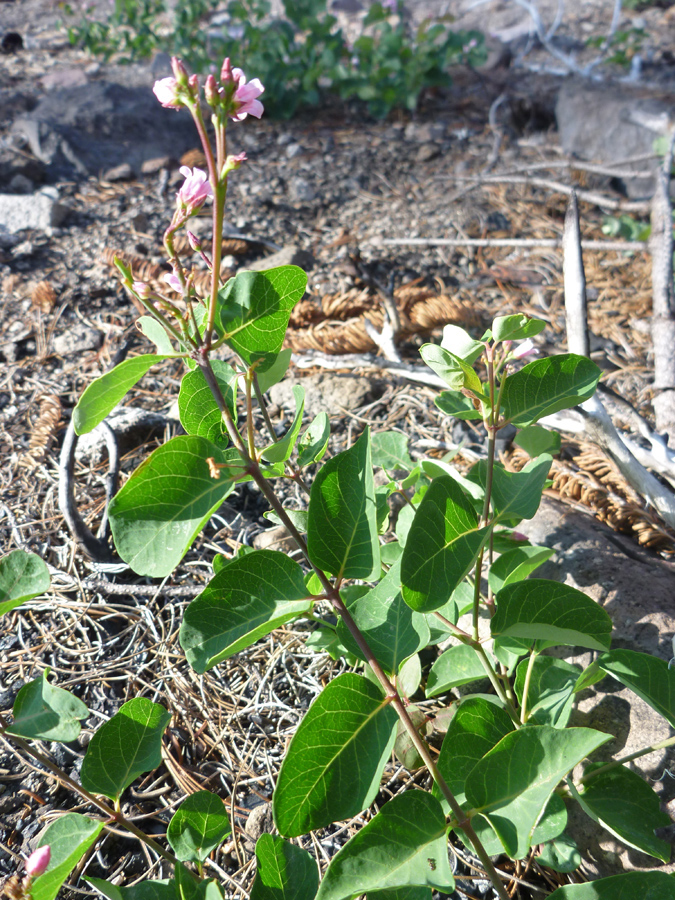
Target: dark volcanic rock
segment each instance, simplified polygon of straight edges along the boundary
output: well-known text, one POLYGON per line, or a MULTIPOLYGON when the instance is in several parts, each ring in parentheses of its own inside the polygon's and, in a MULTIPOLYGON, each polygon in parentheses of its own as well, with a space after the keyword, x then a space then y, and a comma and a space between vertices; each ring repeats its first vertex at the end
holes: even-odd
POLYGON ((12 125, 12 133, 25 139, 34 155, 48 165, 50 178, 70 177, 74 174, 94 174, 125 162, 136 172, 140 172, 143 161, 164 155, 168 146, 178 156, 197 143, 189 113, 184 110, 167 110, 159 105, 150 87, 126 87, 115 82, 98 81, 71 88, 53 91, 44 97, 32 112, 19 116, 12 125))

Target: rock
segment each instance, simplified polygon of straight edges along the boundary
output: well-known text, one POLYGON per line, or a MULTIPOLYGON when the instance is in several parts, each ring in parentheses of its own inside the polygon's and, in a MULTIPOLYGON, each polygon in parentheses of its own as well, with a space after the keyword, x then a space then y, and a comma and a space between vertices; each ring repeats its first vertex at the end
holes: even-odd
MULTIPOLYGON (((544 498, 536 517, 518 526, 535 543, 555 548, 557 554, 537 571, 534 577, 551 578, 573 586, 595 599, 612 617, 614 625, 612 648, 626 648, 669 660, 672 656, 671 639, 675 630, 675 566, 658 559, 588 515, 575 510, 560 502, 544 498)), ((571 725, 592 727, 615 735, 614 739, 593 755, 593 759, 608 759, 614 756, 624 756, 671 737, 671 729, 666 720, 633 693, 609 676, 581 694, 570 721, 571 725)), ((628 848, 584 814, 577 804, 569 804, 570 820, 567 831, 578 843, 584 860, 583 870, 590 878, 603 877, 634 869, 653 869, 658 866, 655 859, 628 848)), ((675 814, 675 781, 664 774, 666 767, 675 771, 675 750, 670 748, 643 756, 631 762, 629 766, 656 789, 664 808, 675 814)), ((586 668, 592 660, 592 653, 575 654, 572 648, 557 648, 554 654, 586 668)), ((659 871, 675 872, 675 865, 658 865, 659 871)))
POLYGON ((420 146, 415 157, 417 162, 427 162, 439 156, 440 152, 440 148, 434 143, 425 143, 420 146))
MULTIPOLYGON (((634 156, 652 153, 654 139, 667 133, 675 116, 675 95, 657 93, 624 84, 608 84, 604 82, 588 82, 579 78, 569 78, 563 84, 559 93, 555 111, 561 143, 565 151, 584 159, 602 163, 615 163, 634 156)), ((622 178, 627 194, 632 197, 649 197, 653 191, 653 177, 622 178)), ((622 167, 631 171, 655 171, 661 163, 655 160, 630 164, 622 167)))
POLYGON ((150 175, 158 173, 163 169, 172 169, 176 164, 175 160, 170 156, 165 155, 162 156, 146 160, 141 164, 141 173, 145 175, 150 175))
POLYGON ((293 159, 303 154, 304 150, 302 146, 296 142, 288 144, 285 150, 285 154, 288 159, 293 159))
POLYGON ((266 529, 256 535, 253 540, 253 547, 258 550, 267 549, 280 551, 289 554, 298 549, 295 541, 284 526, 282 525, 266 529))
POLYGON ((291 178, 289 185, 289 196, 292 201, 304 203, 310 203, 315 199, 316 193, 310 182, 306 179, 299 177, 291 178))
POLYGON ((48 73, 40 79, 42 86, 48 91, 78 87, 88 83, 88 79, 83 69, 74 67, 55 70, 48 73))
POLYGON ((19 194, 29 194, 34 192, 35 188, 34 183, 28 178, 21 174, 15 174, 11 179, 8 185, 10 193, 19 194))
POLYGON ((91 328, 79 323, 75 323, 66 331, 54 338, 53 347, 56 354, 63 357, 76 353, 82 353, 87 351, 98 350, 101 345, 103 340, 103 336, 101 332, 95 329, 91 328))
MULTIPOLYGON (((9 185, 15 176, 20 175, 33 182, 40 182, 44 179, 45 165, 38 160, 19 153, 9 147, 0 147, 0 186, 9 185)), ((0 108, 0 120, 2 117, 2 112, 0 108)))
POLYGON ((106 171, 103 176, 103 180, 109 182, 116 182, 129 181, 135 179, 135 174, 131 166, 125 162, 106 171))
POLYGON ((45 231, 60 224, 69 212, 68 208, 58 202, 58 194, 53 188, 44 188, 33 195, 0 194, 0 230, 5 229, 10 232, 15 233, 25 229, 31 229, 45 231))
POLYGON ((316 262, 312 254, 294 245, 289 245, 262 259, 251 263, 248 268, 255 271, 263 271, 268 269, 286 265, 294 265, 307 270, 313 268, 316 262))
MULTIPOLYGON (((107 416, 105 421, 114 431, 118 441, 120 456, 143 444, 159 431, 165 428, 167 421, 166 416, 137 407, 117 407, 107 416)), ((104 428, 100 425, 79 438, 76 448, 76 460, 86 461, 93 465, 99 465, 107 455, 104 428)))
POLYGON ((432 142, 443 138, 446 130, 446 126, 444 122, 410 122, 405 128, 404 135, 406 140, 422 144, 432 142))
POLYGON ((320 412, 326 412, 330 416, 340 416, 342 409, 352 410, 360 408, 372 400, 380 393, 378 386, 367 378, 329 373, 321 373, 298 378, 288 377, 270 389, 270 399, 277 405, 295 412, 295 403, 292 391, 293 384, 300 384, 306 388, 305 414, 313 418, 320 412))
POLYGON ((110 81, 94 81, 80 86, 50 91, 32 111, 19 116, 10 127, 14 136, 22 136, 28 143, 34 155, 48 166, 51 178, 69 178, 73 175, 95 175, 124 161, 135 171, 140 171, 143 161, 166 155, 166 148, 170 146, 174 155, 179 156, 194 145, 194 132, 188 111, 165 109, 156 101, 149 80, 146 86, 129 87, 110 81))

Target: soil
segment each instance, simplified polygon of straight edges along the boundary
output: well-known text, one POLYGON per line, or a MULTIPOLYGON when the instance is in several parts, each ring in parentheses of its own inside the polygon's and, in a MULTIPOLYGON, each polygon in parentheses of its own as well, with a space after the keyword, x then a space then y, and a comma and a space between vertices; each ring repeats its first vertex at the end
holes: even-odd
MULTIPOLYGON (((238 897, 235 881, 249 889, 254 870, 251 829, 244 830, 251 808, 268 803, 284 746, 313 697, 344 665, 306 648, 307 626, 291 625, 200 679, 184 663, 176 637, 181 611, 209 574, 212 555, 252 543, 268 526, 260 496, 248 487, 229 499, 167 585, 150 584, 124 569, 94 564, 82 554, 67 531, 57 503, 58 456, 72 408, 86 385, 110 366, 118 352, 149 352, 150 346, 135 328, 136 310, 110 267, 112 249, 161 268, 161 236, 170 218, 180 177, 176 161, 121 181, 110 169, 55 184, 68 213, 62 224, 0 243, 0 349, 4 362, 0 391, 0 544, 5 552, 20 547, 40 553, 53 568, 53 592, 4 618, 0 627, 0 712, 6 715, 20 686, 50 667, 60 686, 73 688, 93 712, 77 743, 45 748, 55 761, 76 776, 91 730, 138 692, 173 710, 162 768, 132 788, 126 812, 144 816, 147 830, 161 835, 171 809, 197 784, 220 792, 236 825, 233 839, 219 853, 214 870, 238 897)), ((606 204, 581 202, 583 237, 601 241, 604 218, 624 203, 607 176, 560 168, 563 159, 553 125, 559 63, 535 45, 516 65, 503 54, 485 71, 456 70, 453 90, 426 94, 415 116, 395 112, 386 121, 371 121, 360 106, 328 102, 287 122, 249 120, 231 129, 231 152, 247 151, 248 161, 232 179, 228 202, 228 228, 246 238, 228 260, 233 269, 259 264, 278 247, 304 252, 309 271, 308 297, 326 336, 335 321, 380 316, 382 292, 426 290, 425 297, 447 297, 457 323, 480 332, 495 314, 524 311, 548 320, 542 347, 565 347, 559 249, 467 248, 382 243, 384 239, 487 238, 560 238, 567 198, 550 186, 496 182, 475 186, 468 180, 481 173, 528 172, 605 194, 606 204)), ((17 148, 10 124, 78 71, 88 84, 105 79, 149 89, 156 75, 150 65, 106 66, 68 45, 56 22, 61 14, 51 0, 1 3, 0 36, 18 32, 24 47, 0 55, 0 148, 17 148)), ((604 380, 650 420, 649 256, 603 251, 586 258, 594 358, 605 370, 604 380)), ((480 454, 483 440, 467 426, 452 434, 434 411, 432 389, 362 365, 355 373, 370 383, 368 396, 331 402, 332 451, 351 443, 368 420, 378 429, 395 428, 409 434, 412 455, 449 448, 457 439, 480 454)), ((65 790, 0 748, 0 876, 12 873, 45 824, 73 802, 65 790)), ((122 478, 179 427, 173 409, 180 372, 177 365, 151 371, 125 403, 149 414, 123 447, 122 478)), ((667 10, 651 6, 624 14, 626 25, 645 25, 646 76, 659 87, 668 83, 667 10)), ((149 861, 125 838, 110 834, 99 851, 86 857, 86 872, 113 880, 147 874, 149 861)), ((607 32, 613 3, 570 4, 559 33, 560 46, 585 60, 585 38, 607 32)), ((105 504, 105 458, 81 455, 76 466, 76 502, 86 522, 95 531, 105 504)), ((327 829, 312 849, 324 863, 366 819, 365 814, 343 828, 327 829)), ((511 3, 492 3, 486 21, 503 36, 524 20, 511 3)), ((441 331, 411 329, 398 343, 403 360, 416 362, 418 344, 441 331)), ((415 776, 392 763, 379 803, 415 776)), ((441 4, 469 28, 484 15, 457 1, 441 4)), ((664 524, 656 523, 662 552, 672 552, 675 542, 664 524)), ((288 425, 288 412, 280 404, 272 411, 276 425, 288 425)), ((527 49, 527 34, 510 47, 511 57, 527 49)), ((545 21, 552 22, 555 3, 539 4, 545 21)), ((296 343, 305 368, 317 361, 296 343)), ((472 896, 477 883, 465 881, 459 896, 472 896)), ((414 15, 437 10, 432 4, 417 4, 414 15)), ((316 325, 310 314, 297 328, 316 325)), ((17 149, 30 162, 30 147, 17 149)))

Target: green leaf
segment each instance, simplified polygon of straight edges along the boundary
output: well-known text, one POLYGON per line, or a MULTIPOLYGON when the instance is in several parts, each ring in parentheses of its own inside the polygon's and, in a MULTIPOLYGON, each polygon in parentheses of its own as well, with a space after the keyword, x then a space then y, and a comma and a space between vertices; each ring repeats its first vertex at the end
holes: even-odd
POLYGON ((433 481, 420 504, 407 537, 401 564, 403 598, 408 605, 418 612, 430 612, 446 603, 452 593, 469 572, 490 532, 490 527, 478 528, 478 516, 471 501, 451 477, 443 476, 433 481))
POLYGON ((379 813, 354 836, 332 860, 324 876, 316 900, 345 900, 371 891, 417 885, 451 893, 455 887, 448 860, 445 817, 437 800, 426 792, 411 790, 397 796, 384 805, 379 813))
POLYGON ((444 651, 433 664, 428 677, 426 692, 427 699, 455 687, 487 677, 485 669, 478 655, 472 647, 464 644, 460 644, 451 647, 444 651))
POLYGON ((18 549, 11 552, 0 560, 0 615, 6 614, 23 603, 49 590, 50 584, 50 576, 46 565, 42 559, 35 554, 18 549))
POLYGON ((366 896, 366 900, 432 900, 432 893, 430 888, 417 886, 409 886, 401 888, 395 888, 379 891, 377 890, 369 891, 366 896))
POLYGON ((298 446, 298 452, 297 465, 301 468, 322 459, 326 451, 330 434, 330 423, 328 415, 324 412, 320 412, 312 421, 300 439, 298 446))
POLYGON ((542 844, 560 836, 567 825, 567 809, 564 802, 558 793, 554 792, 551 796, 545 809, 543 814, 539 819, 532 835, 532 845, 542 844))
MULTIPOLYGON (((197 368, 183 375, 178 398, 178 409, 181 423, 188 435, 198 435, 222 447, 229 443, 229 437, 219 408, 201 369, 197 368)), ((214 359, 211 363, 214 374, 233 419, 236 421, 236 386, 237 375, 230 365, 220 360, 214 359)))
POLYGON ((286 841, 280 837, 265 833, 258 838, 255 850, 257 861, 257 869, 250 896, 251 900, 314 900, 319 884, 319 874, 316 862, 309 852, 286 841))
POLYGON ((558 411, 572 407, 588 399, 595 391, 601 372, 598 366, 588 358, 571 353, 533 361, 517 372, 507 377, 502 392, 502 414, 506 420, 520 427, 531 425, 541 418, 558 411))
POLYGON ((357 578, 367 581, 374 580, 379 574, 380 570, 373 475, 370 450, 370 434, 367 428, 351 448, 337 455, 324 464, 311 485, 307 540, 308 552, 313 564, 339 578, 357 578))
POLYGON ((530 726, 507 735, 477 763, 466 779, 465 790, 467 801, 487 818, 499 837, 507 853, 514 859, 523 858, 529 848, 533 830, 555 787, 579 762, 612 737, 588 728, 570 728, 561 730, 545 726, 530 726))
POLYGON ((76 739, 81 730, 80 720, 87 719, 89 712, 85 704, 67 691, 48 683, 49 667, 41 676, 25 685, 19 690, 13 706, 13 724, 7 729, 7 733, 31 739, 68 742, 76 739))
POLYGON ((483 485, 460 474, 458 470, 444 460, 426 459, 421 462, 421 468, 425 475, 432 479, 446 475, 452 478, 472 500, 475 509, 482 511, 484 500, 485 490, 483 485))
POLYGON ((500 520, 515 518, 522 519, 531 519, 536 513, 540 504, 543 490, 553 459, 546 453, 531 461, 519 472, 509 472, 497 463, 493 469, 492 502, 495 515, 500 520))
POLYGON ((479 396, 484 396, 482 383, 473 368, 469 364, 459 357, 437 345, 429 343, 421 346, 420 353, 425 363, 442 379, 447 383, 448 387, 455 391, 460 391, 465 388, 474 392, 479 396))
POLYGON ((261 451, 261 456, 269 462, 284 462, 290 458, 294 448, 302 422, 305 402, 305 389, 300 385, 294 385, 292 388, 296 406, 296 412, 294 420, 286 435, 279 440, 270 444, 261 451))
MULTIPOLYGON (((424 616, 414 612, 404 603, 401 592, 400 561, 396 561, 378 585, 349 607, 350 613, 380 664, 389 675, 395 673, 403 661, 429 643, 430 633, 424 616)), ((344 646, 358 658, 367 661, 365 656, 341 618, 337 627, 337 633, 344 646)))
POLYGON ((212 479, 206 459, 213 458, 216 463, 234 463, 239 458, 235 450, 227 457, 220 448, 199 435, 174 437, 156 450, 140 465, 110 503, 109 516, 115 545, 119 554, 137 574, 164 577, 172 572, 210 517, 236 486, 227 471, 240 474, 241 468, 221 470, 220 479, 212 479))
MULTIPOLYGON (((567 724, 574 700, 574 688, 580 673, 579 667, 553 657, 537 656, 532 666, 527 701, 528 721, 535 724, 548 725, 558 728, 564 728, 567 724)), ((523 692, 530 660, 523 660, 518 667, 514 687, 520 703, 523 704, 523 692)))
POLYGON ((498 661, 508 669, 510 676, 519 659, 529 653, 533 644, 532 640, 521 639, 509 636, 498 636, 494 639, 492 650, 493 654, 498 661))
POLYGON ((550 896, 549 900, 672 900, 675 889, 675 877, 661 872, 639 872, 633 871, 579 885, 566 885, 555 890, 550 896))
POLYGON ((530 318, 522 314, 515 314, 506 316, 499 316, 494 319, 491 330, 494 342, 499 342, 507 340, 520 340, 533 337, 541 333, 546 326, 546 321, 530 318))
POLYGON ((670 862, 671 850, 670 843, 655 837, 655 829, 670 825, 671 820, 667 813, 661 811, 659 797, 649 785, 636 773, 623 766, 618 766, 594 776, 586 772, 587 781, 582 792, 576 796, 584 811, 625 844, 666 862, 670 862))
POLYGON ((263 393, 267 392, 270 388, 282 380, 285 375, 291 360, 292 352, 290 347, 279 352, 274 363, 270 368, 263 372, 256 369, 256 374, 260 391, 263 393))
POLYGON ((161 753, 162 737, 172 715, 160 705, 145 698, 134 698, 123 705, 111 719, 99 728, 90 741, 81 767, 81 784, 90 792, 103 795, 116 801, 125 789, 142 773, 153 770, 161 764, 161 753))
POLYGON ((611 641, 612 621, 608 614, 593 599, 565 584, 542 579, 530 579, 505 587, 496 596, 497 611, 491 621, 492 636, 502 635, 545 641, 547 646, 561 645, 578 646, 601 651, 608 649, 611 641))
MULTIPOLYGON (((306 510, 297 510, 285 508, 285 513, 301 535, 307 532, 308 514, 306 510)), ((277 525, 285 525, 276 511, 270 510, 263 514, 265 518, 277 525)))
POLYGON ((68 813, 58 818, 43 831, 37 843, 37 848, 49 845, 51 852, 50 862, 45 872, 31 881, 30 894, 32 900, 54 900, 60 888, 82 857, 95 841, 103 828, 103 823, 75 813, 68 813))
POLYGON ((154 880, 146 880, 130 886, 118 886, 102 879, 88 876, 84 879, 109 900, 179 900, 174 879, 154 880))
POLYGON ((260 272, 242 270, 219 290, 219 304, 221 323, 226 342, 249 366, 258 361, 257 372, 263 373, 271 368, 276 361, 276 356, 281 350, 290 315, 294 307, 303 296, 307 281, 306 273, 297 266, 284 266, 260 272))
POLYGON ((453 324, 448 324, 444 326, 441 347, 469 364, 473 364, 478 357, 482 354, 485 349, 485 343, 474 340, 463 328, 453 324))
POLYGON ((434 402, 438 409, 446 415, 451 416, 460 420, 477 420, 482 419, 482 415, 480 411, 475 408, 474 404, 470 398, 464 395, 459 391, 443 391, 435 397, 434 402))
POLYGON ((669 667, 667 662, 659 658, 631 650, 617 649, 604 654, 596 660, 599 666, 639 696, 666 719, 675 728, 675 669, 669 667))
POLYGON ((382 771, 394 744, 397 715, 382 693, 381 688, 361 676, 346 672, 331 681, 313 703, 292 740, 279 774, 273 800, 274 819, 280 833, 290 838, 338 821, 351 818, 370 805, 379 790, 382 771))
POLYGON ((534 459, 542 453, 556 454, 560 451, 561 443, 561 437, 559 433, 538 425, 531 425, 519 431, 514 439, 514 443, 523 449, 534 459))
MULTIPOLYGON (((497 745, 503 737, 513 731, 514 726, 509 716, 503 708, 483 698, 471 697, 462 701, 449 725, 438 759, 438 768, 460 805, 465 802, 465 786, 466 778, 478 761, 497 745)), ((439 798, 449 813, 449 807, 435 783, 431 792, 439 798)))
POLYGON ((232 830, 230 825, 224 804, 220 797, 207 790, 202 790, 188 796, 183 802, 171 819, 167 831, 167 839, 177 858, 182 861, 203 862, 212 850, 216 848, 232 830))
POLYGON ((534 858, 540 864, 561 873, 568 873, 574 871, 581 865, 582 857, 575 842, 565 834, 543 845, 539 855, 534 858))
POLYGON ((86 388, 73 411, 72 419, 76 434, 81 435, 89 432, 99 425, 129 391, 146 373, 155 364, 167 358, 166 355, 147 354, 124 360, 113 369, 96 379, 86 388))
POLYGON ((137 326, 146 337, 153 343, 154 343, 159 354, 164 355, 171 355, 176 352, 171 342, 169 335, 159 321, 148 315, 149 316, 141 316, 137 321, 137 326))
POLYGON ((180 642, 189 663, 198 673, 202 673, 225 659, 249 646, 284 623, 311 611, 313 600, 305 586, 303 573, 298 563, 279 551, 259 550, 234 559, 214 575, 204 591, 187 606, 180 629, 180 642))
POLYGON ((377 432, 372 435, 372 462, 374 466, 379 466, 387 470, 402 470, 409 472, 413 469, 414 463, 407 451, 408 435, 395 431, 386 432, 377 432))
POLYGON ((497 593, 507 586, 524 580, 534 571, 553 555, 555 551, 551 548, 527 545, 523 545, 504 553, 492 564, 488 576, 488 583, 493 592, 497 593))

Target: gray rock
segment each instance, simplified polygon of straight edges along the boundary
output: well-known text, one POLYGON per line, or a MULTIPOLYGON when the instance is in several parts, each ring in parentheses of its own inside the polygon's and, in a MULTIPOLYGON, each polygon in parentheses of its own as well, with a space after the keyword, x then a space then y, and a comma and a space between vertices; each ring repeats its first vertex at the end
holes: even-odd
POLYGON ((295 412, 295 403, 292 391, 293 384, 301 384, 306 389, 305 410, 306 415, 313 417, 320 412, 325 412, 330 416, 339 416, 343 409, 353 410, 364 406, 378 395, 378 386, 367 378, 329 373, 321 373, 298 378, 290 377, 270 388, 271 402, 295 412))
POLYGON ((81 68, 75 67, 56 69, 48 73, 40 79, 42 86, 48 91, 78 87, 87 84, 88 80, 86 73, 81 68))
POLYGON ((95 174, 124 162, 139 172, 144 161, 165 155, 168 146, 177 157, 195 145, 195 134, 187 110, 164 109, 153 95, 149 79, 147 85, 131 87, 112 82, 96 81, 76 87, 52 91, 43 98, 35 109, 18 117, 12 124, 12 134, 22 136, 28 143, 34 155, 48 166, 51 177, 70 177, 74 174, 95 174))
POLYGON ((298 549, 295 541, 283 525, 279 525, 271 528, 267 528, 256 535, 252 542, 255 549, 260 550, 264 549, 275 550, 289 554, 298 549))
POLYGON ((285 154, 288 159, 292 159, 303 154, 304 150, 302 146, 296 142, 292 142, 286 147, 285 154))
MULTIPOLYGON (((556 118, 562 146, 565 151, 584 159, 602 163, 615 163, 634 156, 652 153, 654 139, 667 133, 675 115, 675 95, 657 93, 623 84, 613 84, 589 82, 579 78, 569 78, 561 87, 556 105, 556 118)), ((652 196, 653 188, 653 177, 622 178, 628 195, 632 197, 652 196)), ((631 164, 623 168, 636 172, 655 171, 659 163, 654 161, 631 164)))
POLYGON ((58 194, 52 189, 46 188, 32 195, 0 194, 0 228, 15 233, 25 229, 31 229, 45 231, 60 224, 69 212, 68 208, 58 202, 58 194))
POLYGON ((75 323, 64 332, 54 338, 53 345, 54 350, 57 355, 64 357, 72 354, 95 350, 99 349, 102 343, 103 337, 102 332, 79 323, 75 323))
POLYGON ((131 166, 125 162, 106 171, 103 176, 103 181, 114 182, 119 182, 132 180, 135 178, 135 174, 131 166))
POLYGON ((438 157, 440 153, 440 149, 437 144, 431 142, 421 144, 416 154, 416 162, 426 162, 438 157))
POLYGON ((263 271, 268 269, 286 265, 295 265, 307 270, 312 269, 316 261, 311 253, 300 248, 295 245, 289 245, 260 260, 258 260, 249 265, 248 268, 255 271, 263 271))
MULTIPOLYGON (((669 660, 672 655, 672 638, 675 631, 675 565, 658 559, 588 515, 545 497, 536 516, 518 527, 535 543, 555 548, 557 554, 535 573, 535 577, 550 578, 569 584, 595 599, 612 617, 614 625, 612 647, 629 649, 669 660)), ((669 738, 673 733, 666 720, 633 693, 612 678, 606 678, 581 694, 569 724, 594 728, 615 735, 614 739, 594 754, 593 759, 605 759, 626 755, 669 738)), ((657 860, 628 848, 583 813, 576 803, 570 803, 568 832, 577 842, 582 853, 584 872, 591 878, 608 876, 633 869, 657 869, 667 872, 675 871, 675 865, 659 865, 657 860)), ((645 754, 629 765, 656 790, 665 809, 675 816, 675 781, 664 773, 670 767, 675 773, 675 748, 645 754)), ((571 648, 558 648, 554 653, 584 668, 593 660, 590 652, 578 654, 571 648)))
POLYGON ((22 174, 15 174, 11 179, 8 186, 10 193, 19 194, 30 194, 34 192, 35 186, 31 180, 22 174))
POLYGON ((404 135, 406 140, 423 144, 442 139, 446 130, 446 126, 444 122, 426 122, 422 123, 414 122, 410 122, 405 128, 404 135))
POLYGON ((315 199, 316 193, 310 182, 306 179, 300 177, 296 177, 290 180, 289 189, 289 196, 291 200, 303 203, 310 203, 315 199))

